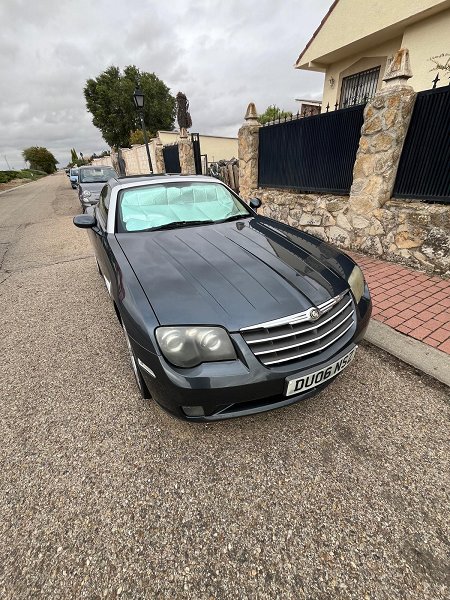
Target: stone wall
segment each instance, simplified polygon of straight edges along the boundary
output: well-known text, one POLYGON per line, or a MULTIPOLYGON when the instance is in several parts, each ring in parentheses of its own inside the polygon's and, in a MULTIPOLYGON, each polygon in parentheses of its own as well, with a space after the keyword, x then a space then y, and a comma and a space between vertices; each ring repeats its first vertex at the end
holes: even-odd
POLYGON ((178 143, 179 160, 180 162, 181 174, 188 175, 195 175, 196 173, 195 163, 194 156, 193 145, 187 135, 183 135, 183 131, 182 130, 178 143))
POLYGON ((97 158, 92 160, 92 165, 95 166, 113 166, 113 164, 112 160, 110 156, 105 156, 103 157, 97 158))
POLYGON ((366 105, 360 141, 353 170, 353 181, 348 198, 324 194, 304 194, 275 189, 258 189, 258 124, 255 106, 250 104, 243 124, 239 131, 240 191, 243 198, 258 197, 263 201, 262 213, 309 232, 344 249, 350 249, 404 263, 414 267, 450 277, 450 205, 426 204, 419 201, 395 200, 391 198, 403 145, 408 129, 416 95, 407 82, 411 75, 408 50, 403 48, 397 52, 385 73, 383 80, 385 84, 366 105))
POLYGON ((410 86, 405 86, 394 88, 387 87, 379 91, 365 109, 360 141, 353 171, 353 181, 350 194, 350 209, 360 213, 366 213, 378 208, 391 198, 399 163, 401 152, 408 128, 415 100, 416 95, 410 86))
POLYGON ((245 117, 245 122, 241 127, 238 134, 239 177, 240 193, 243 197, 248 197, 252 189, 258 185, 258 164, 259 142, 259 131, 260 125, 257 119, 257 112, 254 104, 250 102, 245 117))
POLYGON ((135 145, 128 149, 129 148, 122 149, 122 156, 125 162, 126 170, 126 175, 132 175, 149 174, 149 166, 145 144, 141 145, 135 145))
POLYGON ((158 135, 155 141, 154 148, 154 162, 152 162, 154 170, 154 173, 162 174, 165 173, 165 163, 164 159, 163 146, 158 135))
POLYGON ((366 216, 352 212, 349 206, 349 197, 320 194, 303 194, 272 189, 259 189, 251 190, 250 197, 259 197, 263 202, 260 213, 306 231, 343 249, 353 250, 395 261, 444 276, 450 277, 450 207, 434 204, 392 199, 386 202, 383 207, 376 209, 366 216))

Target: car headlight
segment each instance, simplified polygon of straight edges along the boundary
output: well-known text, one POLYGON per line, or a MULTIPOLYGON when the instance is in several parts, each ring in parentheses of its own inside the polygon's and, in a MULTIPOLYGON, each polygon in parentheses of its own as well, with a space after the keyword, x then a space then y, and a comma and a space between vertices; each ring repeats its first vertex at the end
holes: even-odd
POLYGON ((163 354, 167 360, 176 366, 181 367, 192 367, 204 362, 228 360, 232 360, 236 359, 236 354, 230 338, 227 332, 222 327, 202 327, 183 326, 179 327, 159 327, 156 331, 156 338, 163 354))
POLYGON ((89 198, 91 196, 91 192, 87 190, 82 192, 82 197, 85 198, 89 198))
POLYGON ((361 269, 356 265, 355 265, 352 271, 348 280, 349 285, 353 294, 355 298, 356 303, 360 303, 359 302, 364 292, 365 282, 363 274, 361 269))

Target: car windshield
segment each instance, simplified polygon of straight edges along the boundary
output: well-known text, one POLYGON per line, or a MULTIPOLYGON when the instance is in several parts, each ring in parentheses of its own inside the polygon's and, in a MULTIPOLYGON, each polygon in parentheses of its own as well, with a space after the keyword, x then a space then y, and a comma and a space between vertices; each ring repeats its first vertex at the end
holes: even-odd
POLYGON ((207 182, 174 182, 129 188, 120 192, 117 225, 118 232, 131 232, 165 228, 172 228, 204 223, 214 223, 249 216, 249 212, 241 202, 225 187, 219 183, 207 182))
POLYGON ((111 178, 116 176, 114 169, 106 167, 108 168, 99 168, 81 169, 79 174, 80 182, 83 183, 105 183, 111 178))
POLYGON ((76 176, 74 175, 78 176, 79 171, 77 170, 79 169, 71 169, 70 172, 71 175, 76 176))

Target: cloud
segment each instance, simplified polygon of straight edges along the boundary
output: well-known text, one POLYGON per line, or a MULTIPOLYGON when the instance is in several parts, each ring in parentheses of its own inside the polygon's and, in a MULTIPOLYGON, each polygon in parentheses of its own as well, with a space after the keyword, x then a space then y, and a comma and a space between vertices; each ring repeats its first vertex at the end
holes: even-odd
POLYGON ((75 3, 59 0, 42 0, 35 2, 20 0, 2 0, 0 11, 2 34, 0 41, 0 71, 2 75, 2 92, 0 96, 0 169, 5 168, 4 154, 16 168, 23 166, 22 149, 31 145, 48 146, 63 166, 68 162, 71 146, 86 154, 105 149, 106 145, 85 107, 83 88, 87 79, 96 76, 109 66, 134 64, 142 70, 154 72, 170 87, 173 95, 182 90, 189 98, 194 131, 199 133, 236 136, 248 103, 253 100, 261 112, 271 103, 295 111, 295 97, 321 97, 323 75, 294 70, 293 63, 328 8, 330 0, 283 0, 276 4, 268 0, 189 0, 174 0, 163 2, 159 0, 129 0, 125 3, 79 0, 75 3))

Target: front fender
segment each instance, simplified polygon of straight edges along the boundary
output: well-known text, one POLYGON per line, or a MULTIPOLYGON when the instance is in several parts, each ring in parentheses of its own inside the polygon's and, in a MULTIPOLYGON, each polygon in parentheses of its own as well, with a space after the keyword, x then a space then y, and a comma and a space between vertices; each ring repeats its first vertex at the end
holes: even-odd
POLYGON ((134 339, 137 343, 150 352, 156 354, 160 354, 154 334, 155 330, 159 323, 150 303, 141 286, 130 264, 113 234, 108 234, 108 239, 111 252, 111 265, 114 275, 111 288, 111 295, 116 305, 117 309, 130 337, 134 339))

